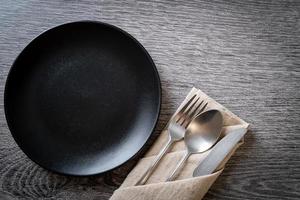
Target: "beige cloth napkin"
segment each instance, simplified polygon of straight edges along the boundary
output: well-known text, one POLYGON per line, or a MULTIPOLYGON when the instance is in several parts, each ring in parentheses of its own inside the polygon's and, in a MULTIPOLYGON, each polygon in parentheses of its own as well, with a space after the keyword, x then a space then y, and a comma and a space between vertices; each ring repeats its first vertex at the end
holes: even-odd
MULTIPOLYGON (((238 143, 233 150, 223 161, 218 168, 213 174, 197 177, 192 176, 194 170, 203 159, 208 155, 209 151, 199 154, 195 154, 191 155, 178 175, 175 181, 165 182, 166 179, 183 155, 185 148, 183 140, 174 144, 169 152, 164 156, 155 170, 145 185, 138 186, 134 186, 141 176, 148 168, 155 157, 166 143, 167 141, 167 135, 166 130, 163 130, 157 140, 146 154, 128 175, 119 189, 116 190, 110 200, 194 200, 198 200, 202 198, 223 170, 225 164, 238 147, 243 143, 243 140, 238 143)), ((179 107, 175 114, 187 101, 190 97, 197 93, 200 95, 201 99, 205 100, 208 104, 207 109, 217 109, 221 111, 224 121, 224 127, 222 131, 222 136, 226 135, 231 130, 242 126, 243 127, 248 128, 249 124, 239 118, 224 107, 208 96, 199 89, 193 88, 179 107)))

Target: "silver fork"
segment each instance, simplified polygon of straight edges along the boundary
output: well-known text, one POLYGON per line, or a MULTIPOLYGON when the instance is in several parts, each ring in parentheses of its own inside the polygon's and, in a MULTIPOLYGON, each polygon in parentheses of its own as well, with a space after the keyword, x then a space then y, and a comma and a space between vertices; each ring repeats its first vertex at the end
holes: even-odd
POLYGON ((163 156, 174 142, 178 141, 184 138, 185 131, 188 125, 195 116, 199 114, 204 110, 208 103, 207 103, 202 106, 200 106, 204 103, 203 99, 200 103, 200 98, 197 93, 196 95, 195 93, 188 101, 172 118, 167 126, 168 136, 168 141, 156 157, 152 164, 151 165, 148 169, 142 176, 136 184, 137 185, 143 185, 148 179, 152 173, 163 156))

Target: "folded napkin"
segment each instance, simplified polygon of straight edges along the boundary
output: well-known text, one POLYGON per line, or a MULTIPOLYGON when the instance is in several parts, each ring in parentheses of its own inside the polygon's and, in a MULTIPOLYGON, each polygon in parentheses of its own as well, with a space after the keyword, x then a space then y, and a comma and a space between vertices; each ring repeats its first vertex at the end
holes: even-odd
MULTIPOLYGON (((208 175, 197 177, 192 176, 194 170, 203 159, 209 154, 210 150, 203 153, 191 155, 179 173, 175 181, 164 182, 174 169, 179 161, 182 157, 185 151, 184 141, 182 140, 173 144, 170 151, 164 156, 151 176, 145 185, 134 186, 136 183, 148 168, 164 145, 167 143, 168 136, 165 128, 150 149, 145 155, 137 164, 124 181, 120 188, 116 190, 110 200, 158 200, 198 200, 202 198, 223 170, 226 163, 238 147, 243 143, 243 139, 238 143, 232 151, 223 161, 215 172, 208 175)), ((193 88, 179 107, 174 115, 178 112, 187 101, 190 98, 195 94, 198 93, 202 100, 209 102, 206 110, 211 109, 217 109, 222 112, 224 123, 224 127, 222 131, 221 137, 227 134, 230 130, 241 127, 248 128, 249 124, 239 118, 224 107, 208 96, 199 89, 193 88)))

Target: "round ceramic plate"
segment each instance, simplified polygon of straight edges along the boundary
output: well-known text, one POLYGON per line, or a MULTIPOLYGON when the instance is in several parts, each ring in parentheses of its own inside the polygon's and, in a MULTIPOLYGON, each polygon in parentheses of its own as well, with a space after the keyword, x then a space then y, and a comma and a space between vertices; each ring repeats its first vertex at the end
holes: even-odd
POLYGON ((51 29, 43 33, 36 38, 22 51, 13 64, 8 76, 5 89, 5 113, 9 128, 16 142, 28 157, 43 167, 56 172, 71 175, 90 175, 102 173, 117 167, 132 158, 144 145, 153 131, 159 115, 161 96, 160 82, 157 70, 150 56, 138 41, 122 30, 114 26, 98 22, 84 21, 65 24, 51 29))

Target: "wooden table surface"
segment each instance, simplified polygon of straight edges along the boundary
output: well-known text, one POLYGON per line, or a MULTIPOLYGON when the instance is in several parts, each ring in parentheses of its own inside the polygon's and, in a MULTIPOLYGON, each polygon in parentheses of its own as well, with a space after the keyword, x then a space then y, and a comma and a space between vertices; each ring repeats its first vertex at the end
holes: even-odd
POLYGON ((55 174, 41 168, 28 159, 15 143, 7 126, 4 114, 3 93, 6 78, 11 65, 18 54, 32 39, 45 30, 63 23, 79 20, 96 20, 113 24, 122 28, 138 39, 150 53, 158 69, 161 78, 163 101, 160 119, 155 131, 156 136, 192 86, 196 86, 251 124, 251 131, 247 134, 245 143, 230 160, 224 172, 217 180, 207 194, 204 199, 300 199, 300 91, 300 1, 223 1, 219 0, 209 1, 186 1, 182 0, 172 1, 98 1, 84 0, 80 1, 46 0, 0 0, 0 92, 1 96, 0 119, 0 199, 98 199, 108 199, 126 176, 137 160, 133 160, 122 167, 108 174, 86 178, 70 177, 55 174))

